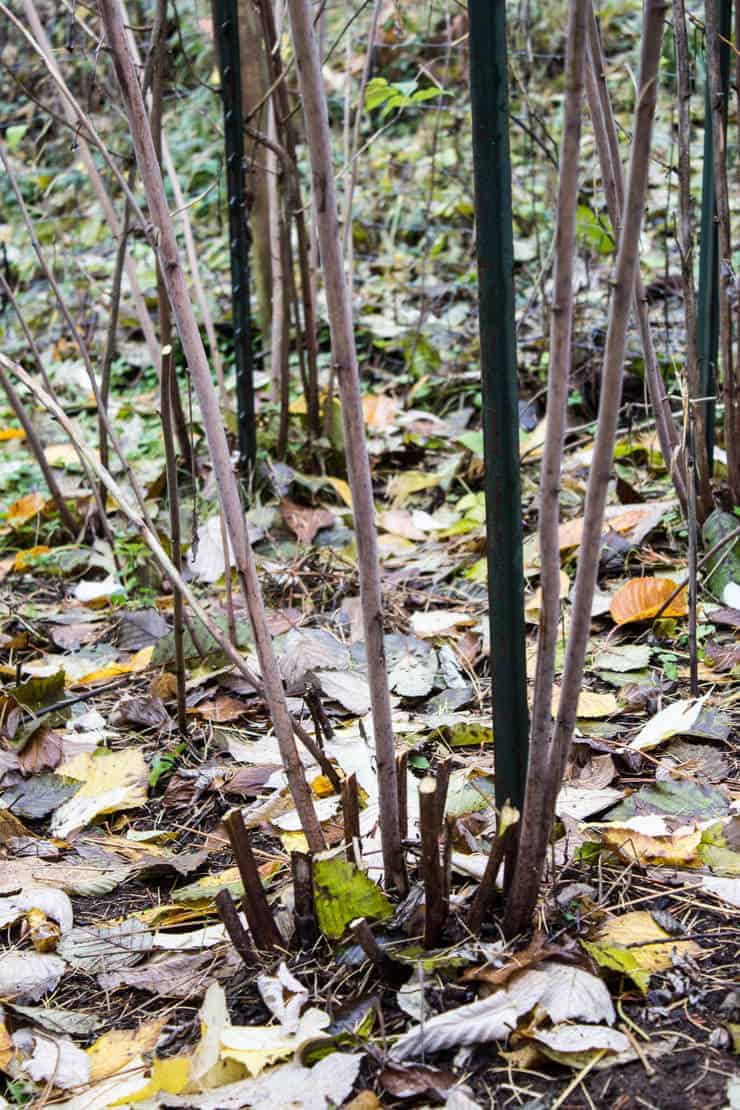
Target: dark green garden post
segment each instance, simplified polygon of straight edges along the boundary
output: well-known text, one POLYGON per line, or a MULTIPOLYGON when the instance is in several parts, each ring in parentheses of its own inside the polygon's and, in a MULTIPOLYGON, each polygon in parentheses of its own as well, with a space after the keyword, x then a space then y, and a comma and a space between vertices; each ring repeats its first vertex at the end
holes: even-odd
POLYGON ((243 134, 241 72, 238 33, 238 10, 236 0, 213 0, 214 30, 218 51, 224 119, 232 294, 232 307, 236 371, 237 421, 240 471, 248 482, 253 476, 256 457, 256 428, 253 377, 253 362, 249 280, 249 254, 250 238, 247 220, 245 177, 243 161, 243 134))
POLYGON ((475 186, 487 530, 488 587, 490 616, 496 799, 499 808, 508 800, 521 810, 526 776, 529 726, 526 685, 526 666, 518 428, 518 388, 515 335, 515 313, 505 0, 468 0, 470 23, 470 58, 475 186))

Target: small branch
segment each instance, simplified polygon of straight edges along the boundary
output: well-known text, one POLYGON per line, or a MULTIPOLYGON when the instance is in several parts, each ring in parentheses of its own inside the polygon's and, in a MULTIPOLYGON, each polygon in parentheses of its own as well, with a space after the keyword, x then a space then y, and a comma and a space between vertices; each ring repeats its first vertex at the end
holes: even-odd
POLYGON ((399 829, 402 842, 408 838, 408 783, 407 778, 408 756, 408 750, 404 750, 396 756, 396 764, 398 799, 399 823, 399 829))
POLYGON ((357 776, 353 771, 342 783, 342 807, 344 830, 344 842, 351 851, 354 842, 360 838, 360 818, 357 776))
MULTIPOLYGON (((173 564, 181 574, 182 566, 179 497, 177 478, 177 466, 172 421, 172 395, 176 388, 172 362, 172 346, 165 346, 161 353, 161 414, 170 523, 170 534, 173 564)), ((186 693, 186 676, 184 646, 184 602, 182 592, 176 588, 174 592, 173 631, 175 654, 175 669, 177 685, 177 711, 179 732, 184 738, 187 734, 186 693)))
POLYGON ((494 899, 496 892, 496 880, 502 864, 509 851, 518 815, 511 820, 516 811, 505 808, 499 820, 496 834, 481 881, 467 915, 466 925, 472 935, 478 936, 484 919, 494 899))
POLYGON ((410 977, 412 972, 411 967, 393 958, 379 945, 365 917, 352 922, 350 927, 356 940, 374 966, 379 977, 390 986, 397 989, 406 983, 410 977))
POLYGON ((313 863, 311 855, 294 851, 291 855, 291 862, 294 891, 294 918, 297 937, 301 948, 305 950, 312 949, 319 937, 319 932, 314 903, 313 874, 313 863))
POLYGON ((216 908, 235 949, 245 965, 250 968, 260 963, 259 958, 251 943, 248 932, 241 923, 233 898, 227 889, 222 889, 215 897, 216 908))
POLYGON ((429 775, 419 783, 420 828, 422 847, 421 861, 425 895, 425 918, 423 943, 425 948, 437 947, 447 915, 447 906, 444 896, 444 885, 439 853, 439 838, 440 834, 438 782, 429 775))
POLYGON ((224 822, 237 866, 239 870, 244 888, 243 906, 255 945, 258 949, 283 949, 285 945, 274 919, 264 891, 251 846, 250 837, 240 810, 234 809, 225 817, 224 822))

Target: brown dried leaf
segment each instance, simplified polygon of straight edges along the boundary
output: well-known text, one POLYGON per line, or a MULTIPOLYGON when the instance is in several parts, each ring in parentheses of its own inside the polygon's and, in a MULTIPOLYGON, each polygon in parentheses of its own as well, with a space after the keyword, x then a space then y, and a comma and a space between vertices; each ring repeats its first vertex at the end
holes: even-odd
POLYGON ((224 723, 233 721, 243 717, 248 710, 247 705, 238 698, 228 695, 221 695, 211 701, 201 703, 200 705, 189 708, 188 713, 206 720, 218 723, 224 723))
POLYGON ((310 545, 320 529, 332 526, 336 519, 333 513, 326 509, 313 509, 299 505, 288 498, 282 498, 279 507, 280 513, 286 525, 296 536, 300 544, 310 545))
POLYGON ((19 763, 25 775, 31 775, 55 769, 61 760, 63 751, 62 737, 47 725, 41 725, 31 736, 19 756, 19 763))

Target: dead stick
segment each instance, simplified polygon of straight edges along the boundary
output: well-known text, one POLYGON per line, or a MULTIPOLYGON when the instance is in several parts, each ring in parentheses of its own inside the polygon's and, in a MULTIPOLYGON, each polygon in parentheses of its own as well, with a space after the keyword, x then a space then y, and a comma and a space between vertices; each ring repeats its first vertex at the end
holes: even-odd
POLYGON ((158 229, 157 250, 179 335, 198 397, 218 490, 235 556, 238 575, 251 623, 262 675, 262 683, 293 799, 311 850, 320 852, 325 846, 324 837, 296 747, 291 719, 266 617, 263 599, 253 553, 248 541, 246 522, 238 485, 235 477, 217 396, 185 281, 178 246, 138 79, 129 48, 119 0, 100 0, 99 8, 124 101, 146 195, 151 221, 158 229))
POLYGON ((251 967, 259 962, 257 954, 250 941, 248 933, 241 922, 233 899, 228 889, 223 889, 215 896, 215 906, 235 949, 245 965, 251 967))
POLYGON ((239 870, 244 888, 243 907, 247 917, 255 946, 260 949, 281 949, 285 947, 283 939, 277 927, 264 891, 252 849, 249 835, 240 810, 234 809, 225 817, 224 822, 237 866, 239 870))
POLYGON ((350 927, 358 943, 374 966, 380 978, 394 988, 398 988, 408 981, 412 970, 409 966, 404 964, 390 956, 378 943, 365 918, 360 918, 353 921, 350 927))
POLYGON ((294 890, 294 918, 297 938, 302 949, 311 949, 319 938, 319 931, 315 911, 313 880, 313 860, 309 853, 292 852, 291 862, 294 890))
MULTIPOLYGON (((181 548, 179 498, 177 480, 177 463, 173 436, 172 405, 172 395, 174 390, 172 358, 172 347, 168 345, 162 348, 161 357, 161 413, 170 522, 170 533, 173 563, 181 571, 181 548)), ((184 738, 187 734, 186 693, 186 680, 184 646, 184 602, 181 590, 174 589, 173 631, 175 654, 175 670, 177 686, 177 706, 178 728, 184 738)))
POLYGON ((406 840, 408 833, 408 786, 407 777, 408 751, 406 750, 396 756, 398 798, 399 822, 400 835, 402 840, 406 840))
POLYGON ((499 871, 504 860, 511 837, 509 831, 514 826, 508 826, 508 828, 497 834, 486 864, 485 870, 467 916, 466 925, 471 934, 475 936, 479 934, 483 920, 493 901, 496 891, 496 881, 499 871))
POLYGON ((442 875, 439 854, 439 834, 440 830, 437 785, 434 778, 426 776, 419 785, 420 827, 422 847, 421 859, 425 898, 424 948, 432 948, 437 945, 447 914, 447 908, 444 901, 442 875))
POLYGON ((342 806, 344 830, 344 840, 348 847, 352 847, 354 840, 360 838, 360 822, 358 788, 356 775, 353 771, 342 783, 342 806))

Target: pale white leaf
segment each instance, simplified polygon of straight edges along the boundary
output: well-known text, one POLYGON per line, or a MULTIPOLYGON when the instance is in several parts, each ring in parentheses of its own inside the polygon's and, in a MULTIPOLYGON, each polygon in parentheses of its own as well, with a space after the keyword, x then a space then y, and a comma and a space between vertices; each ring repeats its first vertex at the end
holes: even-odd
POLYGON ((35 1001, 55 989, 65 969, 65 962, 56 955, 44 954, 33 952, 10 952, 4 954, 0 962, 0 996, 19 1001, 35 1001))
POLYGON ((32 909, 41 910, 45 915, 58 923, 62 934, 66 933, 73 927, 73 911, 70 899, 62 890, 38 885, 27 885, 18 894, 0 900, 0 928, 16 921, 32 909))
POLYGON ((706 696, 696 699, 681 699, 668 705, 651 719, 630 742, 629 748, 640 751, 649 750, 675 735, 689 731, 701 712, 706 696))
POLYGON ((321 670, 314 673, 320 684, 322 691, 327 698, 336 701, 351 713, 357 716, 362 716, 370 710, 370 693, 368 681, 364 676, 353 672, 346 672, 321 670))
POLYGON ((566 1055, 601 1050, 617 1053, 628 1051, 631 1047, 629 1039, 621 1032, 601 1025, 579 1024, 555 1025, 549 1030, 539 1030, 533 1036, 534 1040, 557 1053, 566 1055))
POLYGON ((280 963, 276 976, 271 976, 263 974, 258 976, 256 982, 259 992, 265 1004, 284 1029, 292 1031, 297 1027, 301 1011, 308 998, 308 991, 290 972, 284 962, 280 963))
POLYGON ((90 1070, 88 1055, 67 1038, 55 1037, 27 1028, 15 1031, 12 1037, 14 1046, 21 1056, 21 1073, 27 1073, 34 1082, 43 1083, 51 1081, 55 1087, 65 1090, 72 1089, 88 1082, 90 1070))

